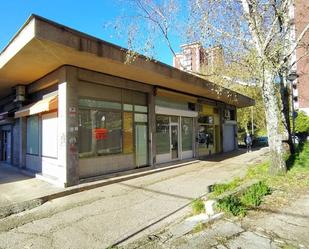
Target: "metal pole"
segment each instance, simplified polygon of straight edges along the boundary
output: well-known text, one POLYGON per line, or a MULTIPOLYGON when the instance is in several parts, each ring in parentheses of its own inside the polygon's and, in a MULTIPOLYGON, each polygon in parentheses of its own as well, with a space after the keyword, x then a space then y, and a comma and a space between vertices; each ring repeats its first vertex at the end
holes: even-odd
POLYGON ((295 146, 295 122, 294 107, 294 102, 293 87, 293 81, 291 81, 291 104, 292 120, 292 141, 295 146))
POLYGON ((253 136, 254 134, 254 119, 253 110, 253 106, 251 106, 251 130, 253 136))
POLYGON ((294 146, 295 144, 295 118, 294 111, 295 113, 294 106, 294 102, 293 85, 294 82, 299 76, 296 71, 291 71, 289 75, 288 74, 287 79, 290 83, 290 87, 291 93, 290 92, 291 98, 291 103, 292 121, 292 142, 294 146))

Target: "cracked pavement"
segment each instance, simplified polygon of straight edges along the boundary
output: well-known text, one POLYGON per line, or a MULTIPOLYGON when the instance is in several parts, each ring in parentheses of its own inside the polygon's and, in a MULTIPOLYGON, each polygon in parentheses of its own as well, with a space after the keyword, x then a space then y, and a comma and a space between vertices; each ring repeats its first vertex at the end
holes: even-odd
POLYGON ((305 192, 294 196, 290 199, 288 204, 283 207, 261 208, 263 209, 250 212, 248 216, 242 219, 235 218, 231 219, 225 218, 208 225, 207 227, 196 233, 190 233, 179 238, 173 238, 170 234, 169 227, 162 231, 155 236, 145 237, 128 245, 127 249, 139 248, 148 249, 159 249, 172 248, 183 249, 187 248, 202 249, 274 249, 286 248, 293 249, 299 248, 301 249, 309 248, 309 192, 305 192))
POLYGON ((266 155, 266 148, 247 154, 243 154, 228 158, 216 157, 212 159, 157 173, 90 190, 53 200, 46 203, 41 206, 0 220, 0 248, 19 248, 41 248, 48 249, 59 248, 63 249, 70 248, 105 248, 114 244, 125 245, 145 235, 149 234, 185 216, 190 208, 188 206, 192 200, 207 193, 209 186, 217 182, 224 182, 236 176, 243 176, 249 164, 255 163, 263 160, 266 155))

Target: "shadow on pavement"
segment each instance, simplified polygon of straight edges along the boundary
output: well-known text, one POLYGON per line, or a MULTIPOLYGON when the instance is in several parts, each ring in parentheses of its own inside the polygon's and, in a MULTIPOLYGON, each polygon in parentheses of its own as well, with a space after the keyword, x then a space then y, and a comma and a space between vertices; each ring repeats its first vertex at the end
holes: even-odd
MULTIPOLYGON (((118 245, 144 231, 169 217, 185 208, 190 205, 191 205, 192 201, 191 199, 191 201, 166 215, 162 217, 150 224, 141 228, 127 236, 119 240, 109 247, 107 248, 111 248, 119 246, 118 245)), ((208 194, 206 193, 201 196, 200 196, 196 198, 201 198, 208 194)))
POLYGON ((9 166, 5 164, 0 164, 0 185, 3 184, 26 180, 31 178, 33 178, 20 172, 17 168, 13 168, 13 166, 9 166))
POLYGON ((131 188, 145 191, 161 195, 163 195, 176 198, 181 199, 190 200, 188 201, 192 201, 196 198, 190 197, 179 195, 173 194, 165 192, 154 190, 147 188, 139 186, 136 186, 124 183, 118 183, 121 185, 131 188))
MULTIPOLYGON (((234 151, 221 153, 208 156, 202 157, 199 158, 199 160, 203 161, 216 162, 220 162, 240 155, 248 153, 247 152, 247 150, 242 148, 239 149, 234 151)), ((265 147, 254 147, 253 149, 252 147, 252 152, 255 151, 257 151, 265 147)))

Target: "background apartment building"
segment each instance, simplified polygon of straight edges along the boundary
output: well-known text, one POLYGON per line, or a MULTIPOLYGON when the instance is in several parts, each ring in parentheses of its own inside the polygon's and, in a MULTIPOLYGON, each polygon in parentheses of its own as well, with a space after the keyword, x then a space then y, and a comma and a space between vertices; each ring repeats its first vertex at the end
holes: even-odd
POLYGON ((189 72, 194 73, 198 73, 211 72, 217 67, 223 64, 223 50, 221 46, 217 46, 210 48, 205 48, 198 42, 194 42, 196 43, 185 44, 181 46, 181 52, 176 54, 176 57, 173 58, 173 66, 179 69, 189 72))
MULTIPOLYGON (((294 104, 295 108, 304 111, 309 115, 309 55, 304 56, 309 50, 309 32, 307 32, 304 37, 297 49, 293 59, 297 61, 296 68, 295 68, 299 77, 293 86, 294 104)), ((292 14, 294 16, 295 28, 295 36, 297 40, 297 38, 309 22, 309 0, 294 0, 294 10, 292 14)))

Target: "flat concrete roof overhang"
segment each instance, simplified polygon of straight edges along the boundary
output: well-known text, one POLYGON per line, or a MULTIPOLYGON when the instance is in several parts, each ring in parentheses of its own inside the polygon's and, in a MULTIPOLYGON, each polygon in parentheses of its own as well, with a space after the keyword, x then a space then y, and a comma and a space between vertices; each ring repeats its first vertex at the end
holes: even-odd
POLYGON ((159 86, 177 91, 211 99, 216 100, 239 107, 244 107, 254 105, 254 100, 238 93, 221 87, 213 83, 177 69, 163 63, 148 59, 140 54, 132 63, 125 63, 127 50, 123 48, 77 31, 38 16, 32 15, 0 54, 0 98, 9 93, 11 87, 17 84, 28 84, 40 78, 63 65, 71 65, 144 83, 159 86))

